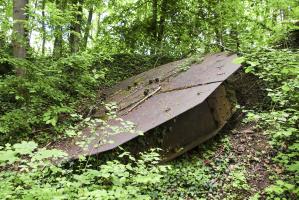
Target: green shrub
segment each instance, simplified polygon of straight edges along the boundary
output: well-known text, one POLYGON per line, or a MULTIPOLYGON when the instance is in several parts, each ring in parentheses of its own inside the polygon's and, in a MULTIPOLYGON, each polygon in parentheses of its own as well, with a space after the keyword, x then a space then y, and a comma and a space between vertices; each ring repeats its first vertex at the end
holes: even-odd
POLYGON ((268 106, 268 110, 260 111, 255 111, 247 113, 250 120, 256 121, 265 131, 270 138, 270 142, 276 150, 277 154, 273 159, 274 161, 284 167, 284 174, 279 176, 274 173, 273 178, 274 184, 271 185, 265 190, 270 199, 278 198, 281 199, 287 199, 299 197, 299 192, 294 185, 298 184, 298 177, 299 167, 297 162, 299 153, 298 145, 299 139, 298 135, 299 105, 299 95, 298 91, 299 87, 299 53, 295 51, 283 50, 273 50, 258 51, 245 56, 245 62, 247 65, 246 72, 255 74, 263 80, 264 80, 267 86, 266 91, 268 92, 268 96, 272 99, 272 104, 268 106))
POLYGON ((73 55, 55 60, 51 58, 36 58, 32 61, 28 60, 20 60, 12 58, 6 55, 1 55, 0 59, 0 63, 8 63, 12 66, 21 66, 27 71, 24 76, 18 77, 10 73, 0 76, 0 101, 1 105, 0 110, 0 144, 12 140, 15 142, 34 137, 40 143, 45 143, 50 138, 54 139, 63 135, 68 127, 78 121, 71 116, 76 113, 83 115, 87 115, 90 106, 100 100, 97 97, 99 88, 106 86, 110 86, 121 80, 134 74, 139 73, 162 62, 161 58, 158 62, 156 57, 132 55, 128 54, 111 56, 88 52, 81 52, 83 53, 73 55), (117 59, 121 58, 121 62, 117 59))
POLYGON ((71 169, 65 168, 53 163, 56 159, 60 159, 66 156, 64 152, 57 150, 38 149, 35 142, 21 142, 23 143, 0 147, 0 199, 41 199, 45 200, 56 199, 145 199, 151 199, 151 188, 155 188, 159 187, 160 182, 169 166, 156 166, 160 156, 153 150, 145 154, 141 154, 140 158, 136 159, 126 152, 122 153, 119 157, 128 159, 126 163, 117 160, 109 161, 102 165, 77 169, 71 169))

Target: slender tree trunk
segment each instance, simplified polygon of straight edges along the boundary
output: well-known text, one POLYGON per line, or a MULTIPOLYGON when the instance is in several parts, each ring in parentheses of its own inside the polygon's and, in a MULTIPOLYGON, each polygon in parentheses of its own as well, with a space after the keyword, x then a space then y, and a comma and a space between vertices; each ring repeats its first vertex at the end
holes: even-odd
POLYGON ((152 0, 152 13, 151 28, 152 35, 154 39, 155 41, 157 37, 157 25, 158 9, 158 0, 152 0))
POLYGON ((224 47, 222 33, 221 28, 220 31, 218 27, 215 28, 216 40, 218 45, 221 51, 224 51, 225 50, 224 47))
POLYGON ((161 45, 161 41, 162 41, 164 35, 165 19, 166 19, 167 5, 168 4, 167 0, 162 0, 161 7, 161 14, 159 24, 159 28, 158 35, 157 39, 159 43, 159 45, 161 45))
MULTIPOLYGON (((215 21, 216 21, 214 26, 215 26, 216 39, 217 43, 220 48, 221 51, 224 51, 225 49, 223 35, 223 24, 222 11, 221 8, 218 13, 217 11, 215 17, 215 21)), ((220 1, 220 0, 218 0, 218 4, 222 3, 220 1)))
POLYGON ((150 49, 150 54, 156 54, 157 35, 158 19, 158 0, 152 0, 152 17, 150 27, 150 34, 152 38, 152 45, 150 49))
POLYGON ((46 0, 42 0, 42 55, 45 55, 45 51, 46 37, 46 31, 45 16, 45 8, 46 0))
MULTIPOLYGON (((27 20, 26 11, 26 7, 29 2, 27 1, 29 0, 13 0, 13 18, 14 22, 13 27, 13 39, 12 43, 13 47, 13 53, 14 57, 19 58, 26 58, 27 54, 27 46, 29 45, 28 34, 27 30, 25 28, 25 24, 27 20)), ((18 68, 16 70, 16 74, 20 76, 24 74, 26 72, 22 69, 18 68)))
POLYGON ((54 45, 53 52, 53 56, 56 58, 60 57, 62 54, 63 39, 62 36, 62 27, 58 26, 56 27, 55 28, 55 32, 54 30, 55 34, 54 45))
POLYGON ((4 31, 0 30, 0 47, 4 47, 5 45, 5 35, 4 31))
MULTIPOLYGON (((58 58, 62 56, 63 42, 63 27, 60 25, 56 25, 54 29, 55 29, 54 32, 55 37, 54 41, 53 56, 56 58, 58 58)), ((63 12, 65 9, 67 5, 67 0, 56 0, 56 6, 63 12)))
POLYGON ((96 37, 99 37, 101 29, 100 30, 101 18, 101 13, 98 13, 97 27, 96 37))
POLYGON ((26 38, 26 36, 25 23, 27 19, 25 11, 26 9, 26 5, 28 4, 28 0, 13 0, 13 17, 14 21, 13 28, 14 33, 13 46, 13 55, 18 58, 25 58, 26 56, 27 51, 26 50, 26 46, 28 38, 26 38))
POLYGON ((230 38, 234 40, 236 45, 236 51, 239 52, 240 46, 239 34, 237 30, 237 28, 233 27, 232 26, 232 30, 230 32, 230 38))
POLYGON ((73 4, 78 6, 78 9, 76 15, 76 19, 75 21, 71 23, 70 31, 71 31, 69 39, 69 42, 71 53, 76 53, 79 51, 80 45, 81 26, 82 22, 83 8, 83 0, 74 0, 73 3, 73 4))
POLYGON ((284 21, 286 17, 285 12, 285 10, 281 9, 279 9, 279 13, 281 22, 283 22, 284 21))
POLYGON ((83 44, 83 48, 86 49, 88 40, 91 27, 92 20, 93 14, 93 8, 92 6, 89 10, 87 22, 84 35, 83 44))

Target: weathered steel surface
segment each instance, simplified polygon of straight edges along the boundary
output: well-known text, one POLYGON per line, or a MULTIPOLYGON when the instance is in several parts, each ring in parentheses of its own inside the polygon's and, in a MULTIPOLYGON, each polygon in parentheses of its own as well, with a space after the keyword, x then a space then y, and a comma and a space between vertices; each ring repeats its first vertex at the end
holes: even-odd
POLYGON ((227 96, 225 85, 221 85, 202 103, 170 120, 154 129, 149 131, 145 136, 141 137, 137 140, 134 140, 128 144, 129 150, 134 152, 142 150, 148 150, 152 148, 158 148, 162 149, 161 154, 164 161, 172 159, 197 146, 215 135, 226 123, 232 114, 232 106, 230 101, 227 96))
MULTIPOLYGON (((184 139, 184 129, 181 122, 179 127, 174 127, 176 134, 172 135, 172 139, 165 140, 169 147, 178 140, 184 141, 182 143, 185 149, 189 149, 197 143, 189 140, 205 140, 211 136, 220 129, 231 115, 231 108, 225 97, 225 92, 222 88, 217 89, 222 83, 241 66, 232 62, 236 57, 236 55, 228 55, 224 53, 213 54, 206 56, 201 64, 194 64, 185 72, 179 72, 178 68, 185 60, 170 63, 153 69, 128 79, 120 83, 111 89, 105 92, 106 102, 116 102, 119 108, 118 114, 123 120, 132 122, 136 125, 136 129, 145 133, 154 128, 169 121, 182 114, 198 106, 194 111, 187 115, 185 121, 191 120, 195 118, 199 124, 194 123, 192 134, 200 131, 202 136, 198 135, 184 139), (210 113, 210 107, 217 109, 210 113), (203 118, 197 117, 193 116, 206 116, 203 118), (145 98, 152 93, 152 96, 145 98), (206 100, 211 95, 207 102, 206 100)), ((92 137, 89 129, 83 130, 83 136, 62 141, 55 143, 53 147, 62 149, 69 153, 71 158, 75 158, 83 154, 95 154, 112 149, 138 136, 138 135, 130 133, 111 134, 108 139, 115 142, 98 145, 103 139, 101 130, 97 130, 97 137, 92 137), (83 149, 75 143, 84 139, 82 138, 92 138, 88 145, 88 149, 83 149)), ((107 123, 117 125, 119 122, 112 121, 107 123)), ((101 115, 105 112, 101 109, 97 115, 101 115)))
POLYGON ((229 118, 232 116, 233 112, 232 102, 228 98, 226 90, 225 85, 220 85, 205 101, 194 108, 190 110, 184 114, 180 115, 178 123, 176 123, 176 127, 182 127, 177 129, 173 127, 173 132, 176 133, 177 137, 173 137, 174 134, 169 135, 172 139, 171 143, 173 144, 180 145, 175 148, 169 148, 169 152, 166 152, 165 160, 173 159, 174 158, 193 148, 217 134, 221 128, 225 125, 229 118), (180 140, 178 136, 183 135, 184 139, 180 140), (186 123, 185 119, 189 120, 186 123))

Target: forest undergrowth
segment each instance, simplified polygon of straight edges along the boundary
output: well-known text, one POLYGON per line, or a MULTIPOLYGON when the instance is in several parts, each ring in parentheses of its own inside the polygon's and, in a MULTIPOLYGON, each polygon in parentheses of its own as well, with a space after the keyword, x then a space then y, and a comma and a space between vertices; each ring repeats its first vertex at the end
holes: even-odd
POLYGON ((299 200, 299 141, 298 137, 299 105, 299 5, 297 0, 270 0, 264 1, 242 0, 130 0, 105 1, 85 0, 13 0, 0 0, 0 200, 35 199, 42 200, 97 199, 101 200, 144 199, 168 199, 191 200, 204 199, 227 200, 244 199, 299 200), (158 148, 135 156, 121 147, 107 158, 101 155, 97 157, 80 156, 78 160, 69 162, 66 152, 50 148, 55 141, 72 138, 81 134, 84 128, 90 127, 93 134, 98 124, 105 125, 106 120, 95 116, 99 108, 104 108, 108 119, 117 117, 115 102, 105 102, 104 90, 127 78, 169 62, 187 58, 187 62, 180 65, 180 72, 187 71, 192 63, 205 55, 224 51, 237 54, 238 58, 234 61, 242 66, 236 77, 237 112, 217 136, 175 160, 162 164, 158 148))
POLYGON ((37 143, 30 141, 2 146, 0 152, 1 172, 0 199, 130 199, 234 199, 298 199, 298 92, 298 55, 297 51, 267 49, 262 51, 246 54, 235 61, 243 64, 245 73, 258 77, 257 82, 242 83, 246 86, 247 96, 243 97, 256 103, 239 104, 239 117, 214 139, 176 160, 163 165, 157 165, 159 161, 159 154, 155 151, 145 153, 138 159, 126 152, 120 153, 119 158, 106 163, 97 165, 86 162, 86 158, 82 158, 80 168, 65 167, 53 164, 47 158, 60 158, 66 156, 64 152, 56 150, 49 150, 38 147, 37 143), (254 93, 265 93, 264 99, 253 99, 259 97, 254 93), (259 85, 259 90, 252 90, 255 84, 259 85))

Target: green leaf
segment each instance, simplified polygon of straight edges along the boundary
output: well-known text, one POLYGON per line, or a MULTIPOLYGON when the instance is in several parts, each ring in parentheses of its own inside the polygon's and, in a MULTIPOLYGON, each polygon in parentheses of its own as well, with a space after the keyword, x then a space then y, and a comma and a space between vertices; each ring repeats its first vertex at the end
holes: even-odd
POLYGON ((294 162, 296 163, 287 166, 287 170, 290 171, 295 172, 299 172, 299 161, 294 162))
POLYGON ((16 155, 17 153, 15 151, 11 150, 8 150, 4 151, 0 151, 0 163, 7 162, 9 162, 11 164, 18 160, 19 159, 16 155))
POLYGON ((233 62, 235 64, 241 64, 245 61, 245 57, 238 57, 234 59, 233 62))
POLYGON ((39 146, 34 142, 32 141, 27 142, 25 141, 20 142, 22 143, 14 144, 13 147, 15 148, 15 152, 21 154, 21 155, 30 154, 39 146))
POLYGON ((72 137, 77 135, 77 132, 74 130, 68 129, 70 130, 66 130, 65 135, 69 137, 72 137))
POLYGON ((251 66, 247 67, 246 66, 245 73, 249 73, 253 71, 255 69, 251 66))
POLYGON ((251 67, 254 67, 258 65, 260 63, 256 62, 249 61, 246 63, 250 64, 251 67))
POLYGON ((58 117, 56 116, 46 121, 46 124, 50 124, 55 127, 57 123, 58 119, 58 117))
POLYGON ((41 149, 36 153, 32 156, 33 161, 34 160, 38 160, 40 161, 44 159, 53 158, 61 158, 66 156, 68 155, 64 152, 60 150, 54 149, 50 150, 46 149, 41 149))
POLYGON ((281 87, 284 92, 286 92, 290 91, 290 87, 286 84, 281 87))

